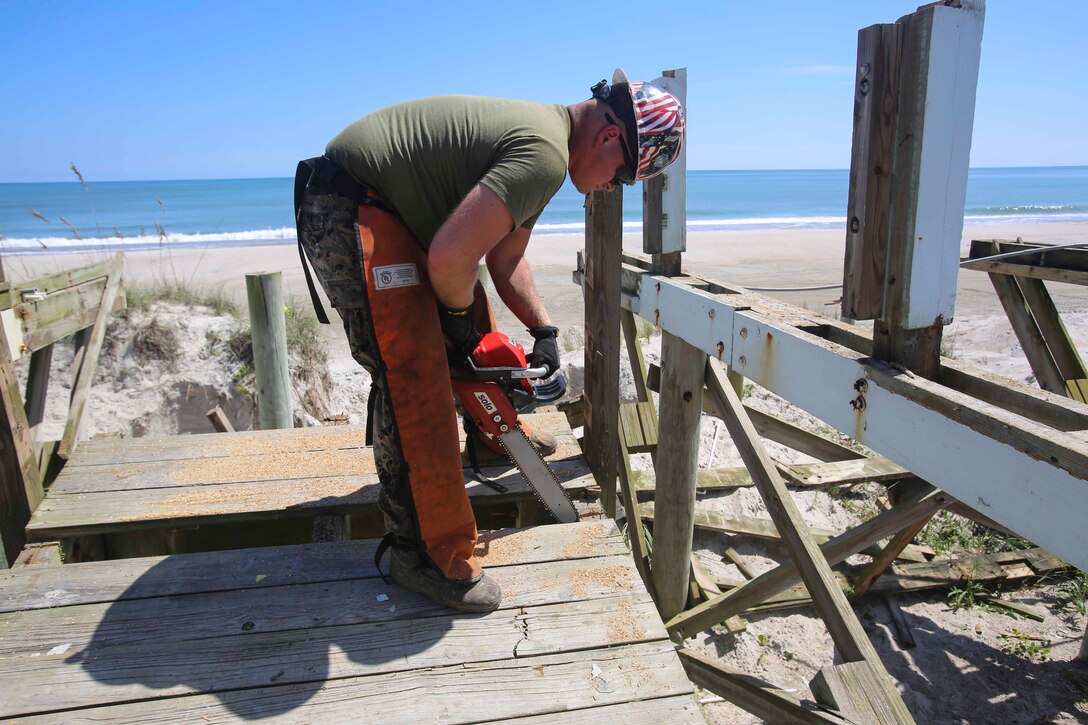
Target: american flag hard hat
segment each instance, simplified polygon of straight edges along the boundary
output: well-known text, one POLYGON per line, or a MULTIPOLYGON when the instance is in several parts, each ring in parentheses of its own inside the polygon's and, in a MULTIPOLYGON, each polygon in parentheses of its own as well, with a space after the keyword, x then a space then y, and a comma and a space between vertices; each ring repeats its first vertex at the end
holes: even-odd
POLYGON ((621 69, 617 69, 613 78, 613 85, 624 82, 628 83, 637 129, 638 166, 635 176, 636 180, 645 180, 658 174, 676 160, 682 147, 685 125, 682 107, 678 99, 673 95, 654 83, 628 80, 621 69))

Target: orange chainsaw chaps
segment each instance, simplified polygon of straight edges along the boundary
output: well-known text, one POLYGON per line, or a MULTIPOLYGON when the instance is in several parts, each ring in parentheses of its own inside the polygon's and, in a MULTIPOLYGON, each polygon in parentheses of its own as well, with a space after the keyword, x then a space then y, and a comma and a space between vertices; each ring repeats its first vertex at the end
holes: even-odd
POLYGON ((426 275, 426 254, 397 217, 367 206, 360 206, 358 214, 360 239, 371 315, 405 460, 421 537, 428 556, 449 579, 472 579, 481 573, 481 566, 473 554, 478 535, 463 476, 456 413, 435 298, 426 275))

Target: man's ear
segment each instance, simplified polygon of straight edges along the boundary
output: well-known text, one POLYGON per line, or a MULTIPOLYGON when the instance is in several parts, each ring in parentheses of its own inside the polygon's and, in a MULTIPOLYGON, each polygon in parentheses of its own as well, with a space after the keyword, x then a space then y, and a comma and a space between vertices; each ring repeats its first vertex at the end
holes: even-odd
POLYGON ((599 148, 603 146, 608 142, 615 142, 619 139, 620 131, 614 124, 608 124, 598 134, 596 141, 596 146, 599 148))

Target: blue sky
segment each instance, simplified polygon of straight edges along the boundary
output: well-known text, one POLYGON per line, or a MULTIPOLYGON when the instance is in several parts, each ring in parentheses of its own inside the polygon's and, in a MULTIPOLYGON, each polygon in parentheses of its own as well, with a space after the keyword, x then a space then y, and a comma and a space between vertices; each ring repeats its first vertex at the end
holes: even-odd
MULTIPOLYGON (((632 78, 655 78, 663 68, 689 68, 689 169, 845 168, 849 164, 856 30, 912 12, 919 2, 803 1, 658 3, 370 2, 279 3, 275 2, 0 2, 0 182, 71 180, 70 161, 92 180, 290 176, 297 159, 317 154, 340 129, 366 112, 403 99, 443 93, 471 93, 569 103, 588 97, 588 86, 621 65, 632 78)), ((1054 0, 1042 6, 1020 0, 989 0, 987 11, 972 152, 972 166, 1088 165, 1088 43, 1084 40, 1088 3, 1078 0, 1054 0)))

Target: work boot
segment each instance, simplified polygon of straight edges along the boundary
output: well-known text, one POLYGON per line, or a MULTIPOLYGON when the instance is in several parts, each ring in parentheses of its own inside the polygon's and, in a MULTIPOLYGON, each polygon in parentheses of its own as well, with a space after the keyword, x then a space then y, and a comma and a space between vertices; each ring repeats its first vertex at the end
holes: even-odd
POLYGON ((497 609, 501 601, 501 591, 497 583, 485 573, 468 580, 456 580, 445 577, 437 568, 423 561, 414 552, 393 548, 390 557, 390 574, 394 583, 403 588, 423 595, 444 606, 467 612, 489 612, 497 609))

